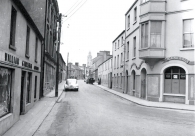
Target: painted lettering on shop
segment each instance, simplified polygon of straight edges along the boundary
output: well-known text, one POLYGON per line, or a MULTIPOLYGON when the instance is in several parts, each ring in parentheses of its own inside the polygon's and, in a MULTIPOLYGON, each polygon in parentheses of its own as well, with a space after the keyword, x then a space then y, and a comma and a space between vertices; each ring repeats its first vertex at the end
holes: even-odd
POLYGON ((7 53, 5 53, 5 61, 18 65, 19 65, 19 58, 18 58, 7 53))
POLYGON ((22 61, 22 66, 32 69, 32 64, 24 61, 22 61))
POLYGON ((182 57, 176 56, 171 56, 173 57, 165 58, 163 63, 167 62, 171 60, 179 60, 185 62, 186 64, 193 65, 195 64, 194 61, 190 61, 182 57))
POLYGON ((35 66, 34 65, 34 70, 35 70, 39 71, 39 67, 35 66))

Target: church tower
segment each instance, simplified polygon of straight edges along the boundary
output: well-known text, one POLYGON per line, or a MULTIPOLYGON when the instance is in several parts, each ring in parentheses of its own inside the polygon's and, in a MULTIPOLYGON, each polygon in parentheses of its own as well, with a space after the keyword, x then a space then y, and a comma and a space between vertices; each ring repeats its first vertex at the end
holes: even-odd
POLYGON ((92 56, 90 51, 87 57, 87 66, 92 66, 92 56))

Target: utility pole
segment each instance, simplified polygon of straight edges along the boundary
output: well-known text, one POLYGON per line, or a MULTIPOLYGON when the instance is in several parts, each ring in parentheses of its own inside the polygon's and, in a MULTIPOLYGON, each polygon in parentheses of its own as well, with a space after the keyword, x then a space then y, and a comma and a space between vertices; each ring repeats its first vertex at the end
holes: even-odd
POLYGON ((58 40, 57 55, 57 59, 56 74, 56 80, 55 93, 55 97, 58 97, 58 87, 59 73, 59 55, 60 45, 61 31, 61 19, 62 15, 60 12, 58 20, 59 24, 58 29, 58 40))
POLYGON ((69 53, 68 51, 67 58, 67 78, 65 79, 68 79, 68 61, 69 57, 69 53))

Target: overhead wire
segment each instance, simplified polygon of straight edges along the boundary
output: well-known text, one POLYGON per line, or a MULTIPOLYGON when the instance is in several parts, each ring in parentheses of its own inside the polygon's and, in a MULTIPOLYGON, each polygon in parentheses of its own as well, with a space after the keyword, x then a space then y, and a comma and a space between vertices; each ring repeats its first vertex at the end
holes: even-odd
POLYGON ((66 21, 72 17, 83 5, 88 1, 86 0, 81 4, 81 6, 74 11, 70 16, 68 16, 66 20, 63 21, 66 21))
POLYGON ((69 14, 68 12, 70 11, 70 14, 84 0, 78 1, 71 8, 69 8, 69 10, 66 12, 65 15, 68 15, 69 14), (74 7, 76 5, 76 7, 74 7), (80 2, 78 3, 78 2, 80 2), (77 5, 76 4, 77 4, 77 5), (74 8, 73 8, 74 7, 74 8), (73 9, 72 8, 73 8, 73 9), (72 10, 71 9, 72 9, 72 10), (71 10, 71 11, 70 11, 71 10))

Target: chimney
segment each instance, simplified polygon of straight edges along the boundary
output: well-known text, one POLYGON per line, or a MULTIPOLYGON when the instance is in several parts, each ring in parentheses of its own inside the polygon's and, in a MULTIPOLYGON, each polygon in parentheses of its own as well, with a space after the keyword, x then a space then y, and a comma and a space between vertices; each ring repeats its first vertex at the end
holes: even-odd
POLYGON ((74 65, 79 66, 79 63, 77 62, 74 63, 76 64, 74 65))

